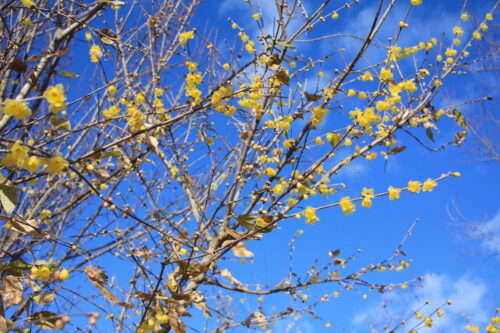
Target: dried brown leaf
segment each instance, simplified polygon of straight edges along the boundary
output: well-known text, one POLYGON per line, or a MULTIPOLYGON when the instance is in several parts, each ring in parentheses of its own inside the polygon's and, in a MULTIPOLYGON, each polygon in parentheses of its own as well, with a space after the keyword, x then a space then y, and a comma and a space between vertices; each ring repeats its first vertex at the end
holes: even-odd
POLYGON ((5 305, 10 306, 19 304, 23 298, 23 286, 19 278, 15 276, 11 275, 6 276, 2 277, 2 288, 0 292, 3 297, 5 305))
POLYGON ((174 333, 186 333, 186 328, 184 324, 180 319, 178 315, 175 311, 170 311, 168 315, 170 325, 174 333))
POLYGON ((106 284, 108 280, 108 277, 106 273, 100 267, 88 266, 86 267, 85 267, 84 271, 91 282, 95 282, 102 285, 106 284))

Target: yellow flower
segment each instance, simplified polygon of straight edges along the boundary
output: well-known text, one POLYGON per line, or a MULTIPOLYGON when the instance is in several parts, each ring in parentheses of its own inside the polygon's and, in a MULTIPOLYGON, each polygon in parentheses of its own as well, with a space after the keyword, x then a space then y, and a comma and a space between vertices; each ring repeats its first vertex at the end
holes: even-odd
POLYGON ((18 120, 22 120, 30 116, 31 115, 31 111, 26 103, 24 102, 16 101, 18 100, 7 99, 6 101, 5 99, 3 111, 6 115, 11 116, 12 116, 18 120))
POLYGON ((419 193, 421 189, 421 183, 418 181, 409 181, 408 184, 408 190, 413 193, 419 193))
POLYGON ((436 313, 438 317, 442 317, 444 315, 444 311, 442 309, 438 309, 436 313))
POLYGON ((99 62, 99 61, 103 54, 99 46, 94 44, 95 45, 92 45, 89 51, 90 58, 91 62, 95 63, 99 62))
POLYGON ((339 206, 340 206, 344 215, 348 215, 353 213, 356 209, 356 207, 352 202, 350 198, 351 197, 342 197, 339 202, 339 206))
POLYGON ((188 44, 186 43, 190 40, 188 39, 194 39, 194 31, 188 31, 186 32, 180 33, 179 38, 179 42, 182 44, 188 44))
POLYGON ((67 280, 69 278, 69 274, 68 270, 64 269, 63 269, 60 271, 59 278, 62 282, 63 281, 67 280))
POLYGON ((384 68, 382 68, 379 75, 380 80, 391 80, 393 77, 393 72, 392 74, 391 70, 384 68))
POLYGON ((50 268, 48 266, 44 266, 40 267, 33 266, 31 269, 31 278, 35 280, 43 280, 41 281, 47 280, 50 278, 51 274, 50 268))
POLYGON ((485 15, 485 19, 488 21, 489 21, 493 20, 493 16, 492 13, 488 13, 485 15))
POLYGON ((361 80, 364 81, 373 81, 373 77, 371 73, 370 72, 366 72, 361 76, 361 80))
POLYGON ((114 96, 117 92, 117 90, 116 86, 112 85, 110 85, 109 87, 108 85, 107 92, 110 96, 114 96))
POLYGON ((464 32, 462 28, 458 26, 455 26, 453 29, 453 33, 458 36, 462 36, 464 32))
POLYGON ((425 326, 430 327, 432 327, 432 322, 433 322, 431 317, 425 317, 424 322, 425 326))
POLYGON ((389 196, 389 200, 393 200, 401 198, 400 197, 400 195, 401 189, 390 186, 389 186, 388 190, 389 196))
POLYGON ((32 7, 36 6, 36 3, 31 0, 22 0, 22 2, 23 6, 28 7, 32 7))
POLYGON ((413 6, 417 6, 422 4, 423 0, 410 0, 410 1, 413 6))
POLYGON ((106 120, 108 120, 116 117, 118 114, 120 110, 118 106, 111 106, 109 109, 103 110, 103 114, 106 120))
POLYGON ((193 62, 191 62, 187 61, 186 63, 185 61, 185 65, 187 66, 189 72, 193 72, 196 71, 197 67, 197 63, 193 62))
POLYGON ((255 20, 259 20, 261 16, 261 15, 260 13, 256 13, 252 15, 252 18, 255 20))
POLYGON ((429 192, 433 190, 433 188, 437 186, 437 182, 429 178, 423 183, 422 190, 425 191, 429 191, 429 192))
POLYGON ((136 105, 140 105, 144 103, 146 99, 145 94, 143 92, 139 92, 136 96, 135 99, 136 105))
POLYGON ((255 43, 254 41, 250 41, 245 45, 245 49, 250 53, 254 53, 255 52, 255 48, 254 47, 255 43))
POLYGON ((331 16, 332 19, 338 19, 339 18, 339 14, 337 12, 333 12, 331 16))
POLYGON ((479 327, 476 325, 468 325, 464 328, 468 331, 475 333, 479 333, 480 331, 479 332, 479 327))
POLYGON ((482 37, 480 32, 478 31, 474 31, 472 35, 472 37, 476 40, 480 40, 481 38, 482 37))
POLYGON ((56 174, 64 170, 69 164, 60 154, 50 158, 47 158, 45 162, 46 166, 46 172, 50 174, 56 174))
POLYGON ((314 224, 315 222, 319 221, 319 219, 316 215, 316 209, 310 206, 307 206, 303 213, 306 219, 306 223, 310 224, 314 224))
POLYGON ((64 110, 66 106, 65 102, 66 98, 64 91, 64 87, 62 84, 58 84, 55 86, 49 86, 45 91, 43 95, 43 96, 50 104, 49 110, 54 113, 64 110))
POLYGON ((25 159, 22 167, 30 172, 35 172, 39 169, 41 165, 41 161, 39 157, 35 156, 30 156, 29 158, 25 159))
POLYGON ((279 195, 283 194, 285 189, 285 188, 282 184, 278 184, 274 186, 273 191, 275 193, 279 195))
POLYGON ((469 18, 469 17, 468 13, 464 12, 460 15, 460 19, 463 21, 467 21, 469 18))

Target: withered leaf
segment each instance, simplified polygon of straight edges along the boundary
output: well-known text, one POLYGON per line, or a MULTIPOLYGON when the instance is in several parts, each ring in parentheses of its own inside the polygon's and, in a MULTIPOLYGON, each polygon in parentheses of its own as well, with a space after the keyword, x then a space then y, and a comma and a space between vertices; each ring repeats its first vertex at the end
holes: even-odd
POLYGON ((197 308, 201 310, 209 316, 210 316, 210 311, 209 313, 208 307, 206 301, 204 297, 200 292, 196 291, 192 293, 192 300, 194 304, 197 308))
POLYGON ((241 242, 239 242, 239 243, 232 247, 231 249, 234 255, 238 257, 252 257, 255 255, 241 242))
POLYGON ((19 278, 15 276, 11 275, 6 276, 2 277, 2 288, 0 292, 3 297, 6 306, 10 306, 19 304, 23 298, 23 286, 19 278))
POLYGON ((310 94, 306 92, 304 92, 305 98, 306 96, 307 101, 311 101, 313 102, 318 100, 323 96, 315 94, 310 94))
POLYGON ((134 296, 144 301, 149 301, 155 298, 153 294, 146 293, 139 291, 138 290, 134 296))
POLYGON ((38 229, 39 223, 40 221, 35 219, 25 220, 26 221, 17 220, 13 218, 12 217, 9 221, 11 228, 23 234, 30 235, 35 237, 42 238, 46 236, 38 229))
POLYGON ((52 54, 51 57, 55 57, 58 58, 63 56, 67 54, 71 50, 67 49, 62 49, 64 50, 61 50, 57 52, 52 54))
POLYGON ((467 131, 461 131, 463 132, 459 132, 455 133, 455 141, 452 143, 455 145, 460 145, 465 140, 467 133, 467 131))
POLYGON ((45 54, 37 54, 39 55, 35 55, 27 59, 26 62, 33 62, 38 60, 41 59, 47 55, 45 54))
POLYGON ((429 139, 433 142, 435 142, 434 136, 431 128, 427 128, 426 130, 426 134, 429 139))
POLYGON ((386 153, 389 155, 393 155, 401 152, 405 150, 406 148, 406 146, 398 146, 393 148, 386 153))
POLYGON ((279 81, 283 84, 288 86, 289 84, 289 76, 286 70, 281 70, 277 72, 271 77, 273 77, 279 81))
POLYGON ((25 62, 20 59, 14 59, 9 65, 9 69, 11 69, 21 74, 26 72, 28 67, 27 66, 26 62, 25 62))
POLYGON ((187 294, 179 293, 175 292, 171 292, 172 298, 176 300, 183 300, 189 302, 191 302, 191 295, 187 294))
POLYGON ((222 269, 224 270, 220 271, 220 275, 228 279, 234 284, 239 286, 242 285, 238 280, 234 278, 228 269, 222 269))
POLYGON ((232 237, 235 239, 240 239, 242 236, 243 238, 243 234, 241 234, 232 229, 227 228, 223 229, 232 237))
POLYGON ((6 317, 4 317, 0 315, 0 332, 7 332, 7 322, 5 318, 6 317))
POLYGON ((45 305, 51 302, 55 299, 55 293, 49 292, 45 293, 44 293, 34 296, 33 299, 38 305, 45 305))
POLYGON ((100 267, 88 266, 86 267, 85 267, 84 271, 91 282, 95 282, 102 285, 106 284, 108 280, 108 277, 106 273, 100 267))
POLYGON ((169 319, 169 323, 174 333, 186 333, 186 328, 184 324, 180 319, 176 312, 174 311, 170 311, 168 314, 169 319))
POLYGON ((266 64, 268 65, 270 69, 274 70, 278 70, 282 67, 280 66, 281 60, 278 54, 273 54, 269 56, 268 56, 266 60, 266 64))
POLYGON ((29 320, 39 327, 43 329, 54 329, 56 328, 55 323, 59 318, 60 317, 56 314, 52 312, 48 311, 42 311, 35 313, 29 317, 29 320))

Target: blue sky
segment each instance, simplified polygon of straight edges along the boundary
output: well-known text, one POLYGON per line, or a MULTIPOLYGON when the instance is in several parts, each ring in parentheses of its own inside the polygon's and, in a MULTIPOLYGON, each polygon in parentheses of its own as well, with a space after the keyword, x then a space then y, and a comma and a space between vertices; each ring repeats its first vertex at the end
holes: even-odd
MULTIPOLYGON (((334 181, 347 184, 347 188, 332 196, 309 201, 306 205, 320 205, 337 202, 341 196, 357 197, 363 187, 374 188, 376 193, 386 191, 388 186, 404 187, 409 180, 425 180, 452 171, 460 172, 462 177, 447 177, 431 192, 416 194, 403 192, 399 200, 389 201, 387 197, 375 198, 371 209, 359 207, 351 216, 344 216, 338 207, 319 211, 320 221, 313 226, 305 224, 303 219, 292 218, 282 222, 277 229, 258 240, 244 243, 256 256, 242 263, 229 252, 219 269, 229 269, 234 277, 244 283, 274 286, 288 278, 290 266, 302 279, 313 264, 320 268, 330 261, 328 252, 341 249, 340 258, 356 257, 342 272, 348 272, 377 263, 391 256, 414 221, 419 220, 404 246, 405 260, 411 261, 410 268, 400 272, 383 272, 370 274, 370 279, 375 282, 396 284, 425 275, 416 287, 383 294, 362 287, 349 291, 335 284, 319 285, 300 292, 307 297, 307 303, 317 302, 323 295, 339 291, 341 296, 318 304, 316 315, 301 314, 278 322, 272 332, 328 332, 332 331, 369 332, 372 324, 378 324, 419 309, 428 300, 432 303, 421 310, 426 315, 451 298, 453 304, 444 308, 445 316, 435 321, 435 328, 426 331, 462 332, 466 322, 465 313, 472 318, 472 323, 484 325, 499 304, 495 295, 500 294, 500 284, 494 273, 498 271, 498 239, 485 238, 483 234, 492 235, 492 229, 500 233, 500 210, 497 191, 500 175, 498 164, 482 160, 471 142, 464 147, 450 146, 442 152, 430 152, 403 133, 398 139, 407 149, 386 162, 381 157, 371 161, 359 159, 340 171, 334 181), (385 304, 386 319, 380 311, 380 304, 385 304), (290 243, 293 238, 294 252, 290 252, 290 243)), ((272 32, 275 1, 260 0, 249 10, 248 4, 241 0, 205 0, 199 7, 191 23, 201 34, 218 32, 217 47, 224 56, 229 57, 229 46, 236 40, 236 50, 240 47, 239 38, 227 20, 229 16, 240 25, 252 39, 263 33, 272 32), (250 15, 261 11, 264 25, 262 32, 250 15)), ((452 27, 457 24, 462 5, 461 1, 425 0, 423 5, 412 9, 408 22, 410 28, 403 33, 399 43, 406 46, 435 37, 449 46, 452 27)), ((293 56, 318 57, 333 53, 332 60, 301 76, 305 91, 312 91, 332 77, 335 68, 339 68, 355 54, 361 42, 351 38, 333 38, 313 44, 296 42, 297 50, 288 54, 293 56), (316 76, 319 69, 326 74, 321 79, 316 76)), ((339 10, 343 3, 333 0, 326 11, 338 10, 340 16, 336 21, 328 18, 303 39, 334 33, 364 35, 369 28, 376 1, 361 0, 359 5, 339 10)), ((453 104, 460 104, 486 94, 495 94, 495 90, 485 88, 486 84, 495 82, 494 74, 481 72, 477 74, 450 78, 434 102, 437 108, 453 104)), ((69 70, 82 75, 82 85, 72 87, 68 100, 73 100, 104 84, 93 64, 88 64, 88 45, 81 31, 80 44, 72 49, 69 70), (70 65, 73 60, 87 65, 70 65)), ((90 263, 105 266, 114 287, 127 290, 132 271, 129 258, 106 255, 90 263)), ((290 305, 300 309, 305 304, 300 300, 293 301, 290 295, 265 296, 260 310, 266 315, 284 310, 290 305)), ((238 312, 234 317, 242 321, 258 308, 257 297, 234 293, 225 293, 234 297, 229 306, 238 312)), ((400 0, 377 40, 384 42, 396 32, 397 26, 409 7, 409 0, 400 0)), ((439 124, 435 144, 426 139, 424 131, 416 131, 426 144, 435 147, 452 140, 457 127, 453 120, 448 120, 439 124)), ((344 109, 339 109, 326 118, 325 127, 335 129, 347 121, 347 112, 363 103, 343 100, 344 109)), ((470 34, 476 21, 474 14, 482 18, 494 1, 469 1, 466 8, 473 18, 464 25, 465 34, 470 34)), ((355 69, 363 68, 383 60, 386 54, 384 49, 373 46, 355 69)), ((212 118, 231 144, 239 140, 236 129, 223 131, 228 121, 216 113, 212 118)), ((85 295, 90 284, 83 275, 73 274, 67 286, 85 295)), ((496 101, 458 107, 468 118, 494 106, 496 101)), ((205 325, 200 311, 193 309, 194 318, 186 321, 201 331, 205 325)), ((211 302, 215 300, 218 290, 211 287, 202 287, 206 298, 211 302)), ((97 327, 102 332, 110 331, 112 326, 102 315, 97 327)), ((374 83, 360 83, 354 80, 349 86, 358 89, 373 89, 374 83)), ((113 213, 105 210, 100 217, 101 223, 115 222, 113 213)), ((92 201, 86 212, 75 218, 83 223, 89 212, 93 213, 96 205, 92 201)), ((312 11, 321 1, 303 0, 306 10, 312 11)), ((151 175, 157 167, 152 163, 143 163, 144 172, 151 175)), ((130 220, 119 220, 110 229, 129 226, 130 220)), ((111 73, 113 64, 104 57, 103 68, 111 73)), ((202 43, 196 37, 186 50, 193 50, 202 43)), ((125 181, 119 189, 124 193, 134 184, 125 181)), ((139 202, 144 194, 140 190, 130 197, 139 202)), ((93 306, 84 305, 79 312, 96 311, 93 306)), ((182 76, 185 67, 179 66, 172 70, 182 76)), ((102 241, 103 237, 86 244, 89 248, 102 241)), ((137 208, 136 215, 147 215, 146 209, 137 208)), ((239 60, 243 64, 251 56, 245 53, 239 60)), ((207 329, 216 329, 216 323, 207 323, 207 329)), ((200 68, 206 66, 206 58, 201 57, 200 68)), ((179 80, 171 83, 174 89, 181 85, 179 80)), ((402 70, 410 72, 412 67, 406 64, 402 70)), ((178 192, 169 192, 165 196, 174 197, 178 192)), ((297 27, 299 23, 291 23, 290 30, 297 27)), ((78 107, 74 105, 69 108, 69 114, 78 107)), ((193 130, 192 140, 199 140, 193 130)), ((222 65, 227 59, 217 59, 222 65)), ((185 61, 178 56, 178 64, 185 61)), ((245 332, 246 327, 234 331, 245 332)))
MULTIPOLYGON (((392 315, 408 314, 416 310, 428 300, 432 303, 421 311, 425 314, 431 312, 448 299, 452 299, 453 305, 444 308, 445 316, 435 321, 435 328, 421 331, 462 332, 466 324, 465 313, 472 318, 472 323, 484 325, 498 306, 496 295, 500 294, 500 284, 494 273, 498 271, 498 256, 489 254, 498 252, 498 242, 487 241, 482 238, 472 240, 465 234, 467 227, 457 222, 466 222, 483 230, 496 230, 497 234, 500 228, 500 213, 497 190, 500 177, 498 165, 492 162, 480 162, 478 156, 462 147, 451 146, 443 152, 429 152, 408 137, 402 139, 408 149, 386 163, 381 159, 372 162, 360 161, 342 171, 337 177, 352 188, 372 187, 382 192, 389 185, 404 186, 409 179, 425 180, 450 171, 459 171, 462 177, 444 179, 433 192, 417 194, 403 193, 400 200, 391 203, 387 198, 375 199, 370 210, 359 207, 353 215, 345 217, 337 207, 319 213, 321 221, 313 226, 306 225, 302 220, 291 220, 282 224, 279 230, 267 235, 262 240, 245 243, 255 254, 254 262, 226 264, 236 278, 246 283, 276 284, 287 274, 290 263, 288 242, 297 230, 304 229, 304 234, 297 239, 292 264, 296 271, 304 274, 317 257, 323 263, 328 261, 328 252, 339 247, 346 256, 362 248, 362 253, 356 255, 355 265, 375 263, 391 255, 414 220, 420 219, 404 249, 412 263, 410 269, 397 273, 380 273, 379 279, 396 283, 419 276, 426 276, 419 288, 382 295, 362 288, 347 292, 335 285, 319 286, 307 292, 311 301, 335 290, 342 290, 340 298, 319 305, 316 314, 325 320, 313 320, 312 316, 303 315, 299 320, 286 320, 276 326, 275 332, 286 332, 288 325, 293 324, 292 332, 320 332, 335 331, 335 326, 358 332, 370 332, 369 324, 381 320, 380 303, 387 302, 386 311, 392 315), (325 329, 325 321, 332 323, 333 328, 325 329)), ((424 1, 424 5, 413 9, 407 22, 410 28, 400 41, 410 44, 433 37, 441 38, 441 32, 446 32, 445 41, 450 41, 451 29, 456 24, 463 4, 459 1, 424 1)), ((234 39, 234 35, 226 18, 232 18, 251 33, 258 34, 255 23, 251 21, 247 5, 242 1, 225 0, 204 2, 198 12, 202 16, 214 13, 207 25, 217 20, 220 38, 234 39)), ((362 35, 368 27, 375 2, 361 1, 360 5, 343 12, 337 21, 328 20, 319 31, 348 32, 362 35)), ((435 100, 437 107, 447 105, 452 101, 464 102, 482 94, 481 83, 472 82, 477 76, 469 76, 446 82, 447 86, 435 100)), ((391 35, 395 32, 394 22, 400 21, 410 1, 399 1, 393 16, 381 34, 391 35)), ((254 310, 255 298, 235 294, 234 306, 248 315, 254 310), (238 304, 241 297, 246 302, 238 304)), ((272 296, 263 301, 263 309, 286 308, 290 300, 288 296, 272 296)), ((483 16, 493 1, 476 2, 470 1, 467 5, 467 12, 483 16)), ((261 2, 264 24, 270 27, 274 1, 261 2)), ((436 136, 438 143, 452 141, 452 126, 444 126, 436 136)), ((298 52, 314 54, 329 52, 330 42, 324 42, 319 50, 298 45, 298 52)), ((347 48, 346 58, 359 43, 346 40, 337 43, 347 48)), ((480 105, 459 108, 467 116, 480 111, 480 105)), ((306 7, 312 9, 319 1, 303 1, 306 7)), ((483 74, 485 82, 494 82, 490 74, 483 74)), ((195 25, 204 26, 205 20, 194 19, 195 25)), ((472 25, 468 22, 463 29, 470 33, 472 25)), ((380 56, 380 51, 372 50, 369 55, 380 56)), ((496 102, 490 102, 484 106, 491 109, 496 102)))

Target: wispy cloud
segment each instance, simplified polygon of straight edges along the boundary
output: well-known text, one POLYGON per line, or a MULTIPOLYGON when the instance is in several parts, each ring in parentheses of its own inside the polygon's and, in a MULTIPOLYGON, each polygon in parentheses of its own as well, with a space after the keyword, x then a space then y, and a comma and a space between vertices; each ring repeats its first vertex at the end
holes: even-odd
POLYGON ((481 247, 489 251, 498 252, 500 251, 500 211, 492 218, 484 222, 474 225, 474 228, 471 234, 471 236, 481 241, 481 247))
MULTIPOLYGON (((395 324, 408 317, 418 309, 425 317, 444 304, 444 315, 438 319, 434 314, 433 328, 421 329, 426 332, 464 332, 468 317, 471 319, 471 323, 477 325, 483 325, 488 321, 489 305, 494 308, 495 304, 491 304, 494 300, 488 299, 488 288, 485 282, 470 275, 464 275, 456 279, 444 274, 428 274, 424 279, 423 287, 415 290, 413 294, 407 293, 403 295, 400 291, 386 294, 381 297, 380 304, 367 309, 359 313, 354 317, 353 322, 357 327, 366 327, 375 323, 381 323, 381 318, 398 318, 395 324), (446 304, 447 300, 452 300, 451 306, 446 304)), ((413 317, 404 327, 408 330, 415 326, 420 322, 413 317)))

